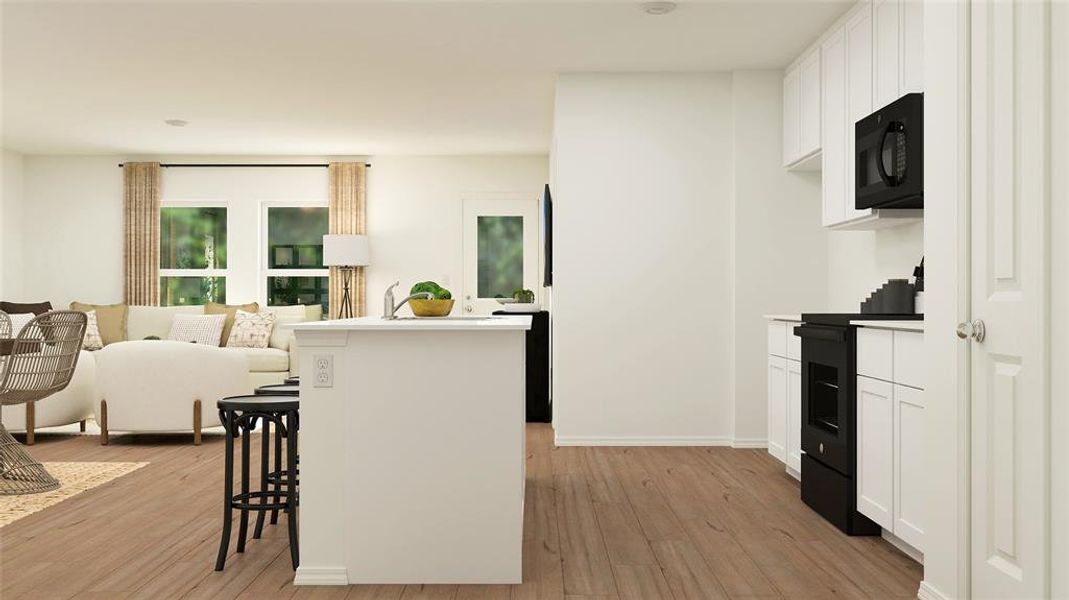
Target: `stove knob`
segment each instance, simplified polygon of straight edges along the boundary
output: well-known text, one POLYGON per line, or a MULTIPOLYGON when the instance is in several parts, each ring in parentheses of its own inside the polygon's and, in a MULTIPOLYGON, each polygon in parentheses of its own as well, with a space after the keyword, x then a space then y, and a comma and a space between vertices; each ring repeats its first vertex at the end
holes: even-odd
POLYGON ((820 443, 819 446, 819 451, 823 456, 824 452, 824 447, 823 443, 820 443))

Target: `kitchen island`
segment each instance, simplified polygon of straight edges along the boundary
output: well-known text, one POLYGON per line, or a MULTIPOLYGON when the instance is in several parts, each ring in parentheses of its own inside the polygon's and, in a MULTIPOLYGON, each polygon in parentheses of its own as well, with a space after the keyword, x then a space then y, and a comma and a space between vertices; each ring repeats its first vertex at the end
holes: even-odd
POLYGON ((386 320, 377 316, 295 325, 300 362, 301 392, 299 545, 301 562, 293 582, 298 585, 477 583, 519 583, 521 579, 525 453, 524 336, 530 325, 530 316, 386 320))

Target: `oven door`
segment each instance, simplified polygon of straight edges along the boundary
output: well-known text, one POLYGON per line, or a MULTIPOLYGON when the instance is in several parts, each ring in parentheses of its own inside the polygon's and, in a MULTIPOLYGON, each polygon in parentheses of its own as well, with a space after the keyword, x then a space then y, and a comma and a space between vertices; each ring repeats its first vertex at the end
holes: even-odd
POLYGON ((852 328, 804 324, 795 328, 795 335, 801 336, 802 402, 801 448, 808 456, 845 475, 852 476, 854 469, 854 454, 852 450, 854 361, 852 338, 854 334, 852 328))
POLYGON ((855 129, 855 208, 923 208, 923 94, 909 94, 856 123, 855 129))

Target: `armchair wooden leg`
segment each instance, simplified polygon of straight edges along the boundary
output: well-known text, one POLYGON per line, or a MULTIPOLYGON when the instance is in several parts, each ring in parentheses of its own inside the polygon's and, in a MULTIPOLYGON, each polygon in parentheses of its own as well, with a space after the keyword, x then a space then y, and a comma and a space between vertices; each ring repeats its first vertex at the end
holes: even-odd
POLYGON ((108 431, 108 420, 106 400, 101 400, 100 405, 100 420, 99 425, 101 430, 100 437, 101 445, 108 445, 109 440, 108 431))
POLYGON ((201 402, 199 399, 194 401, 193 412, 194 445, 197 446, 201 445, 202 439, 202 435, 201 431, 202 427, 201 402))
POLYGON ((84 433, 85 432, 86 432, 87 423, 85 419, 84 419, 79 422, 80 432, 84 433))
POLYGON ((35 444, 35 401, 30 401, 25 404, 25 433, 26 439, 25 443, 27 446, 31 446, 35 444))

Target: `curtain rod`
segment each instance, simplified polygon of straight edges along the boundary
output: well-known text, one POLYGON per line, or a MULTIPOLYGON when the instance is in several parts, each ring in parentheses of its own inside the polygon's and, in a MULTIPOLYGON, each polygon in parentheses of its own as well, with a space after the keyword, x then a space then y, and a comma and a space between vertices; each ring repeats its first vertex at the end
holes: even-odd
MULTIPOLYGON (((210 168, 232 168, 263 167, 283 167, 288 168, 303 167, 326 168, 330 165, 326 163, 228 163, 161 163, 159 167, 166 168, 182 168, 187 167, 210 168)), ((367 168, 371 168, 371 163, 364 163, 367 168)), ((118 167, 123 168, 125 163, 119 163, 118 167)))

